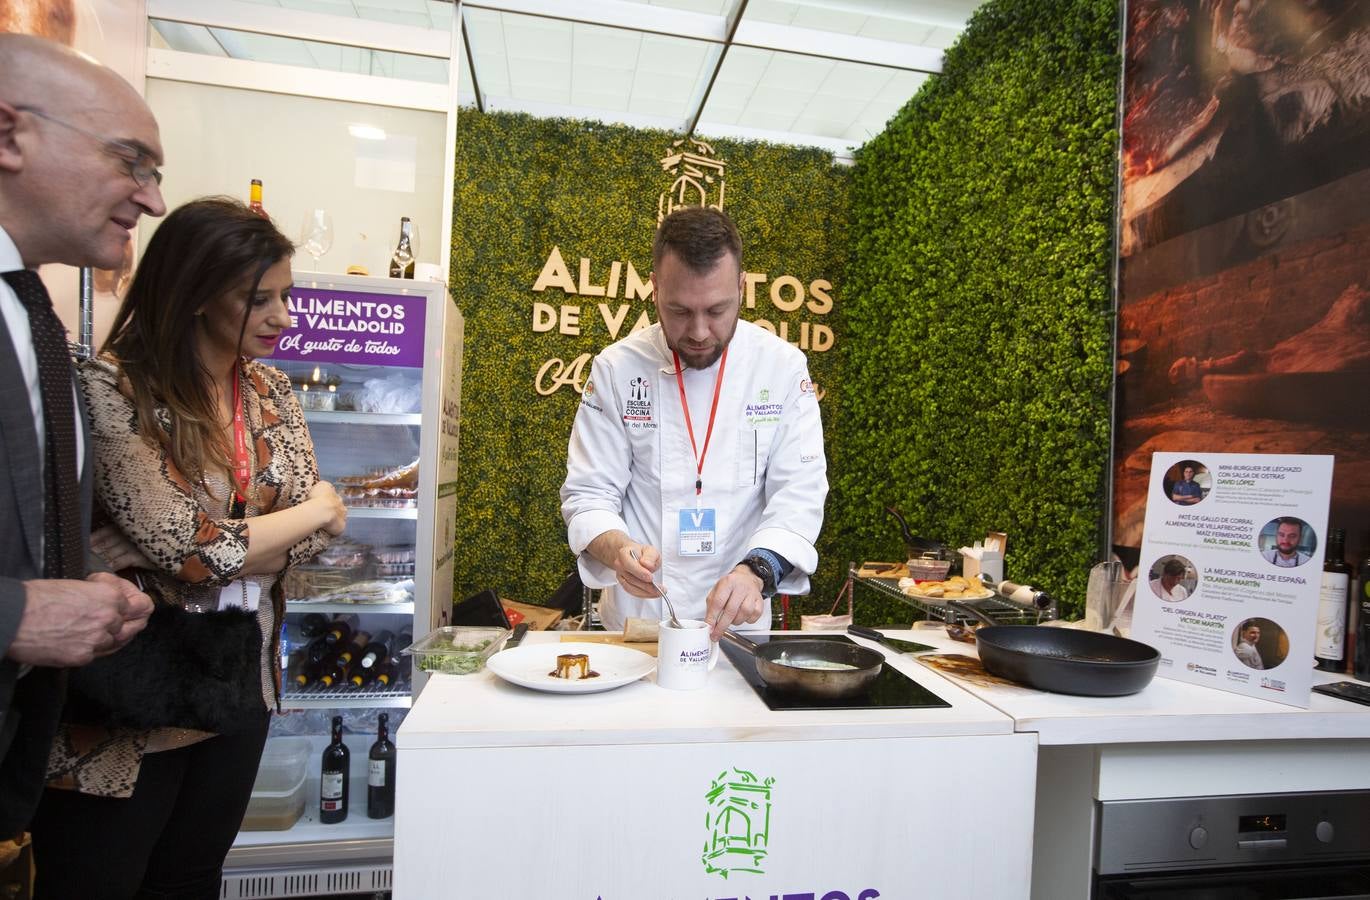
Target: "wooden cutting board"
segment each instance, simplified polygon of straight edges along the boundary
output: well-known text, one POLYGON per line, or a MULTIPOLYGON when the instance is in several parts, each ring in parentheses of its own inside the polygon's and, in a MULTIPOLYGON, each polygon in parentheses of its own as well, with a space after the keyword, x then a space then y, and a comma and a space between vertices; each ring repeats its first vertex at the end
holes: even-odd
POLYGON ((622 633, 610 632, 562 632, 561 642, 579 642, 615 644, 643 652, 653 657, 657 656, 657 642, 624 642, 622 633))
POLYGON ((949 653, 925 654, 913 657, 916 661, 943 674, 983 687, 1010 687, 1033 693, 1040 692, 987 672, 978 658, 962 654, 949 653))

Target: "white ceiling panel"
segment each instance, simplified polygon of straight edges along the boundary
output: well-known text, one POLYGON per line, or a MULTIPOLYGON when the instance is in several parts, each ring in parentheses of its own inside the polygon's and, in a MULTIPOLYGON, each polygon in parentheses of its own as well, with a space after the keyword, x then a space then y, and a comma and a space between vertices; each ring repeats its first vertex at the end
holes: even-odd
POLYGON ((854 98, 869 99, 881 91, 895 77, 896 71, 881 67, 867 66, 846 62, 837 62, 820 88, 821 93, 854 98))
POLYGON ((638 64, 639 71, 646 71, 692 81, 697 77, 710 49, 706 43, 646 34, 643 38, 638 64))
POLYGON ((640 33, 576 24, 573 33, 573 57, 577 69, 591 67, 631 71, 637 67, 643 37, 640 33))
POLYGON ((513 58, 542 60, 570 64, 572 57, 572 23, 550 20, 542 20, 524 16, 506 16, 503 23, 506 53, 513 58))
POLYGON ((575 106, 586 108, 595 108, 620 112, 628 110, 630 101, 630 91, 626 89, 619 91, 607 91, 603 92, 590 90, 577 85, 571 88, 570 103, 575 106))
POLYGON ((570 65, 549 62, 534 58, 522 58, 514 57, 509 60, 510 83, 513 87, 515 96, 521 96, 520 89, 525 87, 532 88, 543 88, 560 85, 569 90, 570 78, 570 65))
POLYGON ((712 15, 724 15, 731 11, 735 4, 736 0, 625 0, 631 3, 712 15))
POLYGON ((781 86, 791 91, 811 93, 817 91, 832 71, 836 63, 831 60, 809 57, 780 54, 774 54, 771 63, 765 72, 760 82, 761 86, 781 86))
POLYGON ((664 115, 673 115, 684 110, 684 105, 693 94, 693 85, 675 77, 639 70, 633 85, 633 98, 638 99, 655 99, 671 104, 671 108, 659 111, 664 115))
MULTIPOLYGON (((941 54, 953 45, 981 0, 468 0, 462 11, 464 38, 455 46, 458 102, 526 111, 668 127, 717 126, 722 134, 751 135, 830 149, 861 144, 879 131, 940 67, 941 54), (470 44, 473 65, 467 66, 465 43, 470 44), (481 97, 470 83, 473 67, 481 97)), ((154 27, 156 44, 185 52, 438 83, 446 82, 449 65, 433 32, 450 33, 455 6, 450 0, 214 0, 215 10, 250 9, 254 14, 172 15, 154 27), (357 19, 395 24, 382 41, 356 29, 357 19), (327 25, 329 20, 352 19, 352 30, 327 25)), ((203 0, 149 0, 152 9, 203 6, 203 0)))

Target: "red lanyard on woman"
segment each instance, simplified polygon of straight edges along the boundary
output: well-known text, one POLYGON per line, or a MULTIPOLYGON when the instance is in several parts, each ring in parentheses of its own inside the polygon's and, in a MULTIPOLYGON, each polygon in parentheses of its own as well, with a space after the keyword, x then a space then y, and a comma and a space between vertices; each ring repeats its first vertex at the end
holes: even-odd
POLYGON ((232 392, 234 447, 234 465, 233 472, 235 484, 234 505, 245 510, 252 476, 251 463, 248 451, 246 428, 244 420, 240 381, 240 364, 235 361, 232 374, 232 392))
POLYGON ((718 372, 716 376, 712 402, 702 454, 697 448, 693 432, 691 418, 683 381, 682 368, 678 354, 673 349, 673 358, 675 366, 675 373, 688 433, 695 458, 697 470, 697 476, 695 484, 697 499, 702 493, 702 471, 714 425, 727 359, 727 348, 725 347, 720 359, 718 372))

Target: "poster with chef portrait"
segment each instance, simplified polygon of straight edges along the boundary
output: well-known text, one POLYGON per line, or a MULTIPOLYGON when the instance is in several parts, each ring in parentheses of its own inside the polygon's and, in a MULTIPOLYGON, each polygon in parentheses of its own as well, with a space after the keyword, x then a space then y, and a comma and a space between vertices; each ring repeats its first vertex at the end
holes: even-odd
POLYGON ((1370 408, 1362 394, 1370 379, 1370 4, 1320 0, 1132 0, 1126 5, 1119 240, 1118 327, 1112 542, 1125 564, 1135 565, 1149 508, 1153 453, 1189 449, 1196 469, 1190 481, 1173 469, 1164 503, 1206 509, 1205 453, 1326 454, 1337 457, 1330 521, 1348 532, 1347 558, 1363 558, 1370 526, 1370 408))
POLYGON ((1136 592, 1132 636, 1159 649, 1162 658, 1158 675, 1306 708, 1310 700, 1322 556, 1318 548, 1325 529, 1334 462, 1331 456, 1203 453, 1211 486, 1202 503, 1183 507, 1166 501, 1174 487, 1174 467, 1190 455, 1177 452, 1154 454, 1140 563, 1150 589, 1136 592))

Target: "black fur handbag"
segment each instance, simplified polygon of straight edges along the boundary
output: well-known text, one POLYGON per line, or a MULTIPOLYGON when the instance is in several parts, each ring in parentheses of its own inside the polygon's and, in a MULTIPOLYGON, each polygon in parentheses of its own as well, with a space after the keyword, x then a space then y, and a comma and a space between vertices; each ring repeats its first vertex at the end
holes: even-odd
POLYGON ((262 639, 256 613, 238 609, 193 613, 154 598, 156 605, 145 629, 117 653, 98 658, 86 667, 70 670, 64 720, 78 724, 140 728, 179 727, 223 734, 260 728, 266 711, 261 684, 262 639))

